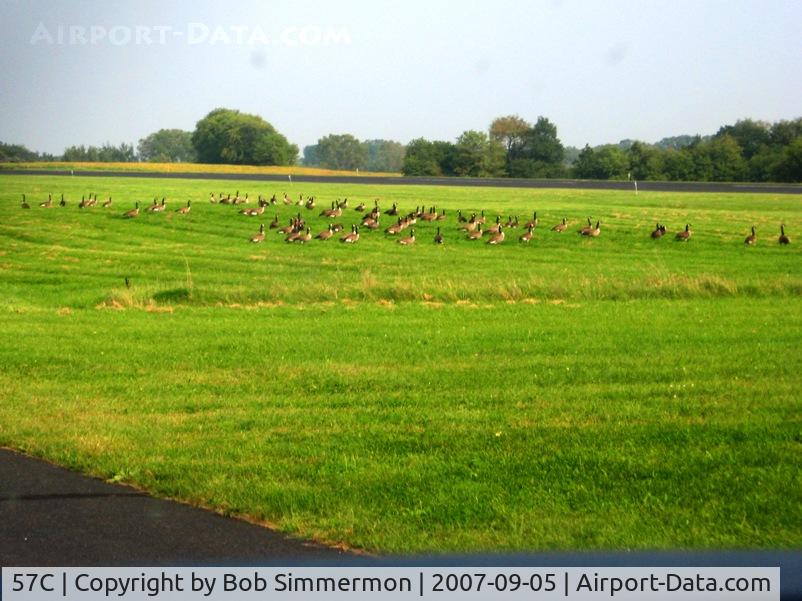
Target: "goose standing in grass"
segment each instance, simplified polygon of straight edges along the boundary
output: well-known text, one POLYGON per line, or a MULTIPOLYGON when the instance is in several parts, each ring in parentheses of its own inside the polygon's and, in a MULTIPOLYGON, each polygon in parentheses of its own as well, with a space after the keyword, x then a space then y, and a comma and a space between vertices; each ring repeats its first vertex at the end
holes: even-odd
POLYGON ((182 214, 184 215, 189 213, 191 209, 191 202, 192 201, 188 200, 187 205, 178 209, 177 208, 177 213, 182 214))
POLYGON ((135 203, 135 208, 128 211, 123 214, 123 217, 128 218, 133 218, 138 216, 140 211, 139 205, 139 201, 135 203))
POLYGON ((277 213, 276 213, 274 218, 270 223, 269 228, 272 229, 277 229, 279 226, 279 218, 277 213))
POLYGON ((25 194, 22 194, 22 198, 21 207, 23 209, 30 209, 30 205, 27 203, 25 194))
POLYGON ((440 214, 437 215, 435 220, 438 221, 442 221, 446 220, 446 210, 444 209, 442 209, 440 214))
POLYGON ((458 223, 465 223, 469 220, 462 215, 462 211, 458 209, 458 213, 457 218, 458 223))
POLYGON ((414 244, 416 240, 414 227, 410 232, 409 236, 402 238, 397 241, 400 245, 410 245, 414 244))
POLYGON ((95 207, 97 204, 97 195, 96 193, 94 194, 90 194, 87 200, 86 206, 89 207, 95 207))
POLYGON ((788 236, 785 234, 784 225, 781 225, 781 233, 778 239, 779 244, 782 245, 786 245, 790 244, 790 240, 788 236))
POLYGON ((112 205, 112 198, 110 195, 107 200, 102 203, 102 207, 105 208, 110 208, 112 205))
POLYGON ((341 223, 335 223, 331 224, 332 231, 336 233, 341 231, 345 228, 344 227, 341 223))
POLYGON ((686 224, 685 229, 677 233, 674 240, 681 241, 687 241, 691 237, 692 233, 689 228, 689 224, 686 224))
POLYGON ((340 238, 340 241, 344 243, 351 244, 356 243, 359 239, 359 234, 357 225, 352 225, 351 233, 348 234, 340 238))
POLYGON ((305 233, 301 233, 297 236, 293 242, 303 244, 307 242, 311 241, 312 237, 310 228, 307 226, 305 233))
POLYGON ((66 201, 63 193, 62 192, 59 204, 60 207, 66 207, 67 202, 66 201))
POLYGON ((595 227, 592 228, 588 231, 582 234, 589 237, 599 237, 601 232, 600 227, 600 223, 601 222, 597 221, 595 227))
POLYGON ((657 223, 655 229, 651 233, 651 238, 656 239, 662 238, 666 234, 666 229, 664 225, 657 223))
POLYGON ((505 240, 505 235, 503 226, 499 226, 498 231, 493 235, 490 238, 487 242, 487 244, 496 245, 500 244, 505 240))
POLYGON ((475 221, 481 224, 485 224, 486 222, 486 218, 484 210, 481 210, 481 214, 479 217, 475 218, 475 221))
POLYGON ((434 238, 434 243, 440 245, 444 244, 444 239, 441 233, 441 229, 442 228, 438 227, 437 232, 434 238))
POLYGON ((50 193, 47 200, 41 203, 40 204, 39 206, 43 208, 51 208, 53 204, 52 200, 52 196, 50 193))
POLYGON ((487 232, 491 234, 495 234, 501 231, 502 225, 500 222, 500 216, 496 216, 496 222, 494 225, 487 229, 487 232))
POLYGON ((751 234, 746 237, 744 243, 747 245, 753 246, 756 245, 757 238, 756 237, 756 230, 755 226, 751 226, 751 234))
POLYGON ((535 211, 533 214, 533 218, 524 225, 525 228, 536 228, 538 224, 537 212, 535 211))
POLYGON ((265 237, 265 228, 263 222, 260 226, 259 232, 253 235, 249 240, 253 243, 260 243, 264 241, 265 237))
POLYGON ((363 212, 366 210, 366 206, 364 202, 361 202, 353 209, 357 212, 363 212))
POLYGON ((592 224, 591 218, 589 216, 587 219, 587 226, 582 227, 578 232, 582 235, 588 235, 589 232, 593 229, 592 224))
POLYGON ((559 223, 552 227, 551 230, 559 233, 563 232, 567 229, 567 225, 566 218, 563 218, 561 223, 559 223))
POLYGON ((328 229, 321 232, 316 235, 316 239, 322 240, 326 240, 330 239, 333 235, 333 229, 332 224, 328 224, 328 229))
POLYGON ((405 227, 401 218, 399 218, 396 224, 394 224, 385 229, 386 234, 395 235, 401 232, 405 227))
POLYGON ((472 240, 477 240, 482 238, 484 233, 482 229, 482 224, 476 224, 475 229, 468 232, 467 239, 472 240))
POLYGON ((529 243, 531 240, 533 236, 533 232, 534 226, 530 224, 527 228, 527 232, 520 236, 519 240, 524 243, 529 243))
POLYGON ((209 201, 211 204, 215 204, 217 203, 217 199, 215 198, 214 193, 210 193, 209 197, 209 201))
POLYGON ((385 214, 389 216, 397 216, 398 214, 398 208, 396 203, 393 203, 392 208, 386 211, 385 210, 385 214))

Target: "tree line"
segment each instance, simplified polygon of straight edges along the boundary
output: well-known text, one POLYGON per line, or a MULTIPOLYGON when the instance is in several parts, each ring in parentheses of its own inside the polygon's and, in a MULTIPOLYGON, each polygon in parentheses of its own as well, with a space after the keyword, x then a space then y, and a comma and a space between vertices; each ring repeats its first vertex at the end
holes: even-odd
MULTIPOLYGON (((415 139, 404 145, 397 141, 377 139, 361 141, 350 134, 330 134, 303 149, 302 165, 342 170, 360 170, 378 172, 399 172, 409 176, 435 176, 697 181, 756 181, 802 182, 802 118, 771 123, 749 119, 723 126, 712 136, 686 135, 665 138, 654 144, 631 140, 580 149, 562 144, 555 124, 542 115, 532 124, 516 114, 495 118, 486 131, 468 129, 454 141, 415 139)), ((71 146, 60 156, 36 153, 20 145, 0 144, 0 162, 28 161, 157 162, 187 162, 259 165, 293 165, 299 160, 299 149, 262 117, 218 107, 198 121, 193 132, 176 129, 162 129, 140 140, 136 147, 130 144, 91 146, 71 146)))

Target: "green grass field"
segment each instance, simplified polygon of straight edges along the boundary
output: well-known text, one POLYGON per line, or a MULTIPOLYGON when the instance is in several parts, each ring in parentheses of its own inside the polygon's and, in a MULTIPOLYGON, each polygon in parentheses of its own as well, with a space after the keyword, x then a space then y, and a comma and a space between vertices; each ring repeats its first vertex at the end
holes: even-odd
MULTIPOLYGON (((266 522, 288 532, 379 553, 572 549, 799 548, 802 544, 802 213, 794 196, 544 190, 264 183, 193 180, 0 176, 0 443, 97 476, 136 485, 154 493, 266 522), (403 248, 382 232, 366 232, 354 247, 331 241, 289 246, 272 230, 261 245, 247 240, 278 211, 282 223, 300 210, 316 233, 328 222, 316 214, 337 197, 409 211, 422 204, 447 209, 448 221, 417 225, 418 244, 403 248), (537 209, 540 224, 529 246, 517 243, 518 229, 499 248, 466 240, 456 229, 456 209, 519 216, 523 222, 537 209), (279 206, 259 218, 240 216, 238 207, 208 204, 209 192, 316 194, 317 210, 279 206), (149 204, 153 196, 168 197, 169 212, 122 219, 135 200, 149 204), (114 197, 114 209, 77 209, 77 199, 91 192, 114 197), (588 216, 601 221, 601 237, 587 240, 575 232, 588 216), (38 208, 48 192, 67 195, 68 207, 38 208), (657 220, 668 224, 671 235, 655 242, 648 235, 657 220), (672 234, 688 222, 695 232, 689 243, 674 242, 672 234), (742 240, 756 224, 759 244, 747 249, 742 240), (776 244, 781 222, 793 241, 787 248, 776 244), (548 229, 565 216, 572 226, 562 235, 548 229), (437 224, 447 239, 443 248, 431 243, 437 224), (189 198, 195 202, 186 217, 173 212, 189 198), (18 207, 23 192, 33 208, 18 207)), ((360 216, 349 207, 340 221, 348 229, 360 216)))

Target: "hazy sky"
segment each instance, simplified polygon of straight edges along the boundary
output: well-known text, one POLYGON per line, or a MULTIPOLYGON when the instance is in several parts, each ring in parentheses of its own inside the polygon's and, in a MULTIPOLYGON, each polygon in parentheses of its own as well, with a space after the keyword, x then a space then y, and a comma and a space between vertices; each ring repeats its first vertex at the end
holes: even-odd
POLYGON ((421 1, 253 2, 76 1, 40 2, 0 0, 0 140, 58 154, 70 144, 132 143, 161 128, 193 129, 197 120, 219 105, 261 115, 301 148, 330 133, 352 133, 361 139, 384 138, 406 142, 415 137, 452 140, 466 129, 486 129, 495 116, 516 113, 532 122, 541 114, 554 121, 564 144, 583 146, 634 138, 649 141, 684 133, 714 133, 719 126, 747 116, 771 121, 802 116, 802 1, 581 1, 577 0, 452 2, 421 1))

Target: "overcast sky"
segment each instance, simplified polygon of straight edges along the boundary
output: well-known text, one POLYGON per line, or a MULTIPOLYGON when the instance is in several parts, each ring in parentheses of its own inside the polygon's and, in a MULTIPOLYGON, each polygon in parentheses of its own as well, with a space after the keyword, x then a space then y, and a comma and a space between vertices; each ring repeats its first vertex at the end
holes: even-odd
POLYGON ((421 1, 253 2, 76 1, 38 2, 0 0, 0 140, 58 154, 71 144, 132 143, 161 128, 193 129, 197 120, 219 105, 261 115, 301 148, 330 133, 351 133, 361 139, 384 138, 406 142, 415 137, 452 140, 468 128, 486 130, 493 117, 516 113, 532 122, 541 114, 554 121, 564 145, 584 146, 633 138, 652 142, 669 135, 715 132, 720 125, 746 117, 771 121, 802 116, 802 1, 614 1, 578 0, 450 2, 421 1))

